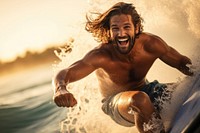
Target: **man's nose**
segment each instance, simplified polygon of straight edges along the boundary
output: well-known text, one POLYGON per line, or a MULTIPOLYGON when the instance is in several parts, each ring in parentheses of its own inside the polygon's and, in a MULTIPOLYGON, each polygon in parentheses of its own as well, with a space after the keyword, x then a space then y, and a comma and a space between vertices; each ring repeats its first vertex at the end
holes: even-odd
POLYGON ((121 37, 125 36, 125 32, 124 29, 120 29, 118 35, 121 37))

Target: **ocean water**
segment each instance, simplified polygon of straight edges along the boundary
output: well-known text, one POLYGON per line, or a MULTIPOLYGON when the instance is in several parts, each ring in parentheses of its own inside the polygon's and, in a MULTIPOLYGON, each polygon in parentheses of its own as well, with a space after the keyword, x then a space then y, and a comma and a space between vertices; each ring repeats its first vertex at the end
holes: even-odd
MULTIPOLYGON (((98 84, 94 75, 94 74, 89 75, 88 77, 69 86, 70 90, 78 100, 78 106, 69 109, 57 107, 52 101, 53 89, 51 84, 51 80, 54 74, 60 69, 69 65, 78 59, 82 58, 87 51, 97 45, 90 39, 86 39, 87 35, 83 34, 83 30, 80 34, 75 41, 72 53, 66 55, 65 53, 59 57, 62 61, 62 62, 52 67, 51 64, 42 66, 32 69, 28 69, 14 74, 10 74, 6 76, 0 77, 0 133, 60 133, 58 132, 67 133, 133 133, 138 131, 134 127, 128 128, 120 126, 115 123, 101 111, 101 97, 98 88, 98 84)), ((133 1, 129 0, 134 3, 145 21, 144 25, 145 31, 154 33, 160 36, 169 44, 182 53, 191 57, 194 64, 198 67, 200 63, 196 60, 199 58, 199 46, 199 29, 195 28, 199 26, 198 18, 199 14, 199 1, 185 0, 177 4, 177 0, 156 2, 153 0, 148 1, 143 0, 133 1)), ((184 85, 184 89, 194 81, 188 78, 181 80, 176 80, 178 76, 173 70, 168 72, 169 68, 165 69, 165 65, 160 64, 154 66, 150 71, 149 79, 157 79, 160 81, 171 82, 171 79, 179 84, 180 91, 184 85)), ((117 0, 108 1, 88 0, 89 2, 90 9, 103 10, 107 9, 112 4, 117 2, 117 0)), ((171 114, 170 117, 164 116, 168 123, 175 114, 171 114)), ((76 29, 85 29, 81 22, 82 27, 77 25, 76 29)), ((171 112, 171 110, 167 110, 164 114, 171 112)))
MULTIPOLYGON (((69 89, 74 95, 77 99, 78 103, 75 108, 60 108, 55 105, 52 99, 53 93, 53 88, 51 82, 52 77, 54 72, 52 66, 47 65, 40 67, 20 72, 3 77, 0 78, 0 123, 0 132, 3 133, 71 133, 132 133, 138 131, 133 127, 129 128, 120 126, 114 122, 107 116, 102 112, 101 107, 101 97, 98 88, 98 84, 96 78, 94 74, 92 74, 80 81, 70 84, 69 89)), ((173 100, 173 104, 168 105, 165 110, 163 114, 165 121, 167 121, 167 125, 170 125, 172 118, 174 117, 178 107, 177 104, 184 100, 183 95, 186 95, 189 90, 188 87, 192 85, 193 79, 188 77, 176 83, 178 84, 176 95, 173 100)))
POLYGON ((59 132, 60 130, 59 122, 63 119, 63 114, 65 109, 58 109, 52 101, 52 94, 53 94, 51 82, 51 77, 52 71, 48 71, 47 67, 39 67, 41 68, 33 69, 26 71, 19 72, 16 74, 11 74, 5 77, 1 77, 0 88, 0 133, 25 133, 29 132, 34 133, 42 133, 59 132))
MULTIPOLYGON (((123 127, 117 124, 111 120, 109 116, 105 115, 101 109, 102 104, 97 81, 94 73, 79 81, 72 83, 68 86, 70 91, 73 93, 78 102, 78 104, 73 108, 60 108, 55 105, 52 99, 54 91, 52 84, 52 78, 56 72, 62 68, 67 66, 79 58, 80 58, 81 54, 77 56, 76 55, 81 52, 79 49, 85 47, 82 45, 77 46, 79 47, 74 47, 72 53, 60 53, 56 55, 63 61, 54 64, 54 63, 26 70, 0 77, 0 133, 62 133, 130 133, 137 132, 137 129, 134 127, 123 127)), ((166 121, 166 126, 170 126, 172 120, 179 108, 178 104, 180 105, 184 99, 184 95, 186 95, 190 87, 195 80, 189 77, 187 77, 176 81, 177 87, 176 95, 172 98, 173 102, 165 107, 164 108, 162 114, 163 119, 166 121)), ((195 63, 193 69, 199 74, 199 56, 197 55, 193 60, 195 63)))
POLYGON ((93 85, 89 85, 87 81, 89 77, 91 82, 92 79, 96 80, 93 75, 92 75, 81 81, 71 85, 72 90, 71 90, 74 94, 78 101, 78 105, 74 108, 66 109, 68 108, 60 108, 55 105, 52 99, 53 95, 52 78, 54 72, 51 65, 47 65, 41 67, 19 72, 14 74, 10 74, 6 76, 0 77, 0 133, 61 133, 59 132, 66 133, 101 133, 101 132, 105 133, 112 129, 106 125, 110 124, 116 126, 116 130, 121 128, 110 119, 110 118, 103 114, 101 110, 101 100, 98 91, 97 86, 95 89, 95 80, 93 85), (81 86, 83 90, 78 90, 81 86), (86 92, 89 95, 85 96, 86 92), (91 88, 93 89, 91 92, 91 88))

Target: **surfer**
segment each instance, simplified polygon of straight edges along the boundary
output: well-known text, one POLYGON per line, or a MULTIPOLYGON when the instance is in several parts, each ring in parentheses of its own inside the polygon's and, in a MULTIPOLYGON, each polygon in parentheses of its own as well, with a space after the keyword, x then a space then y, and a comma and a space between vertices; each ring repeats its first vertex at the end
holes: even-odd
POLYGON ((59 71, 53 80, 53 83, 55 87, 54 102, 60 107, 72 107, 78 103, 71 92, 68 91, 67 87, 69 83, 74 82, 83 78, 95 71, 99 82, 100 91, 103 97, 102 104, 102 110, 114 120, 118 124, 129 127, 136 126, 139 132, 164 132, 163 124, 159 112, 160 111, 159 106, 155 104, 155 99, 162 95, 166 87, 164 84, 160 84, 158 81, 150 82, 147 81, 146 76, 149 70, 157 58, 159 59, 168 65, 177 69, 186 75, 193 75, 193 74, 187 64, 191 64, 191 60, 187 57, 181 54, 176 50, 170 46, 163 40, 157 36, 149 33, 143 32, 142 18, 137 12, 135 8, 132 4, 121 2, 114 5, 108 10, 94 19, 87 17, 86 30, 101 42, 101 44, 90 51, 81 59, 77 61, 67 68, 59 71))

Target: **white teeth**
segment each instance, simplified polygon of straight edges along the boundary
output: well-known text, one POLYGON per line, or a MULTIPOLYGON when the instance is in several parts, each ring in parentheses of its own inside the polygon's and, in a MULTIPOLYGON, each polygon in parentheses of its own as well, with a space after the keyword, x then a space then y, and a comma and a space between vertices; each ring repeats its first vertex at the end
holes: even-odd
POLYGON ((118 39, 118 41, 127 41, 128 39, 129 38, 126 38, 122 39, 118 39))

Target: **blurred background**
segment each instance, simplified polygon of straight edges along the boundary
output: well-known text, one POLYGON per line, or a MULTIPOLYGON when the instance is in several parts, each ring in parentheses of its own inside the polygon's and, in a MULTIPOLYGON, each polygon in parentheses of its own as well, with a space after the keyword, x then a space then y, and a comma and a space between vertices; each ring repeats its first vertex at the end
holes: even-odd
MULTIPOLYGON (((69 132, 69 127, 63 128, 62 121, 66 122, 67 112, 70 112, 64 108, 60 108, 56 107, 52 100, 53 92, 53 88, 51 84, 52 77, 59 69, 67 66, 84 56, 89 50, 98 45, 92 36, 84 30, 86 21, 85 17, 88 12, 104 12, 119 0, 100 0, 75 0, 71 1, 61 0, 58 1, 54 0, 0 0, 0 89, 0 130, 2 133, 25 132, 69 132)), ((144 20, 144 32, 149 32, 159 36, 171 46, 181 53, 191 58, 194 65, 199 61, 200 39, 200 0, 186 0, 179 1, 173 0, 170 1, 166 0, 159 1, 155 0, 120 0, 126 2, 133 3, 137 10, 144 20)), ((176 82, 185 76, 176 70, 157 60, 151 69, 147 77, 150 81, 156 79, 162 82, 176 82)), ((99 116, 94 115, 97 117, 90 118, 92 122, 97 121, 101 123, 99 127, 98 133, 106 129, 109 133, 110 131, 105 120, 95 119, 99 116)), ((79 128, 79 132, 93 132, 93 125, 92 128, 79 128)), ((86 102, 92 100, 92 95, 97 92, 93 91, 91 95, 82 101, 86 102)), ((87 87, 87 79, 80 84, 82 85, 87 87)), ((89 113, 95 113, 101 110, 98 108, 89 113)), ((78 97, 81 98, 85 93, 83 90, 78 97)), ((91 107, 96 103, 90 102, 91 107)), ((116 124, 116 131, 120 129, 116 124)), ((94 85, 99 86, 96 82, 94 85)), ((90 116, 91 114, 85 115, 90 116)))

